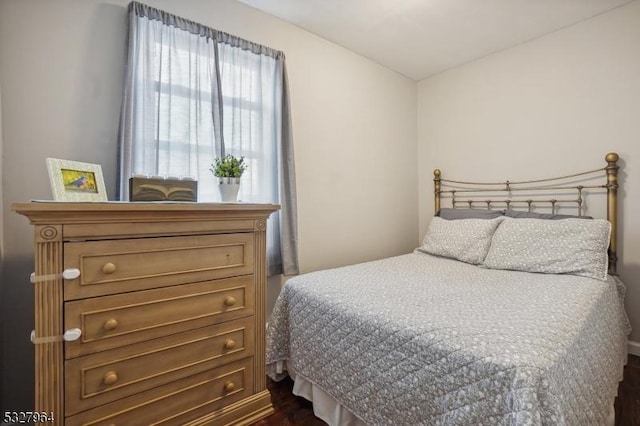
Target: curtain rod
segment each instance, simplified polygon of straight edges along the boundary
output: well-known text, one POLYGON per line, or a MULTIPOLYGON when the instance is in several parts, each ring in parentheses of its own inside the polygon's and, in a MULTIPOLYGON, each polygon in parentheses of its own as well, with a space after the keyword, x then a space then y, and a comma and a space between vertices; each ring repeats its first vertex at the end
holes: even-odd
POLYGON ((209 38, 217 42, 222 43, 258 54, 278 58, 284 59, 284 52, 259 44, 225 32, 217 30, 199 23, 150 6, 136 1, 131 1, 128 6, 129 13, 133 13, 139 17, 143 17, 161 22, 166 25, 171 26, 196 35, 209 38))

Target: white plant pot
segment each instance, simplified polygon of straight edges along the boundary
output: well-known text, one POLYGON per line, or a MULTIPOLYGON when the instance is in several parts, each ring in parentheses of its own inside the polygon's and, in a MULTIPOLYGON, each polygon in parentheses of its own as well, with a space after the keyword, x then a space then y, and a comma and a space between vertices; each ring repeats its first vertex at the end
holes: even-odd
POLYGON ((220 196, 222 202, 237 202, 237 200, 240 184, 240 178, 226 177, 217 177, 220 196))

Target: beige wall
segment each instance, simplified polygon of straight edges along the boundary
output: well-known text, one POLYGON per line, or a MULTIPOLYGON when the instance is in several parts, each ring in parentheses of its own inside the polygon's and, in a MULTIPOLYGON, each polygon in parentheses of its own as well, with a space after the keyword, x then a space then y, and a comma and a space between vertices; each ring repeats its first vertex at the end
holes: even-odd
POLYGON ((433 212, 432 169, 441 168, 444 177, 463 179, 517 179, 560 175, 605 166, 604 157, 607 152, 616 151, 621 155, 620 275, 627 285, 626 307, 634 328, 631 339, 640 342, 640 215, 640 129, 638 125, 640 107, 640 0, 584 22, 438 75, 420 82, 418 88, 418 120, 420 235, 424 233, 433 212))
MULTIPOLYGON (((301 268, 304 272, 409 252, 417 243, 416 83, 338 46, 256 10, 230 0, 149 0, 145 3, 286 52, 290 82, 298 183, 299 243, 301 268)), ((27 337, 32 326, 32 291, 27 277, 32 268, 32 234, 25 218, 9 212, 10 202, 51 198, 44 158, 55 157, 102 164, 109 195, 115 195, 117 138, 124 56, 127 0, 32 0, 28 1, 0 1, 0 77, 4 142, 4 184, 3 213, 6 267, 2 283, 3 326, 5 341, 4 350, 3 407, 11 410, 32 409, 32 349, 27 337)), ((279 288, 271 288, 268 293, 273 297, 279 288)))

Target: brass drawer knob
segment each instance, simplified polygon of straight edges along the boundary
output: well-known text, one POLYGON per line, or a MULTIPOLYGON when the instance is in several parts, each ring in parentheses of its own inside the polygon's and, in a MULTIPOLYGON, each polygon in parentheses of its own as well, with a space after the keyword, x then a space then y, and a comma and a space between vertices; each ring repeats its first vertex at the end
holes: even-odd
POLYGON ((107 320, 103 325, 103 329, 106 331, 111 331, 117 328, 118 324, 118 321, 114 318, 107 320))
POLYGON ((231 381, 226 381, 224 385, 224 391, 228 393, 233 391, 235 388, 235 384, 231 381))
POLYGON ((234 306, 236 303, 236 299, 232 296, 227 296, 224 301, 224 304, 229 307, 234 306))
POLYGON ((224 348, 229 350, 234 348, 236 345, 235 341, 231 339, 227 339, 224 343, 224 348))
POLYGON ((110 262, 108 262, 104 264, 102 268, 102 272, 105 274, 111 274, 115 272, 117 268, 116 269, 116 265, 110 262))
POLYGON ((103 379, 103 383, 108 386, 113 384, 117 382, 118 381, 118 377, 117 373, 113 371, 109 371, 104 375, 103 379))

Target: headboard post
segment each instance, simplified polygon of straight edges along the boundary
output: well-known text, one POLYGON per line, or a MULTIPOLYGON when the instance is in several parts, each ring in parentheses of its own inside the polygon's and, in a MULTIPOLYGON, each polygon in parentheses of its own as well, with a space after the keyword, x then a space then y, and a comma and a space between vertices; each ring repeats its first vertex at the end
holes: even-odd
POLYGON ((434 199, 435 215, 436 213, 437 215, 440 210, 441 194, 441 172, 439 169, 435 169, 433 173, 434 175, 434 191, 435 201, 434 199))
POLYGON ((608 163, 606 167, 607 181, 607 218, 611 224, 611 233, 609 249, 609 273, 613 275, 617 275, 617 202, 618 176, 618 169, 617 162, 619 158, 618 153, 610 153, 606 155, 605 159, 608 163))

